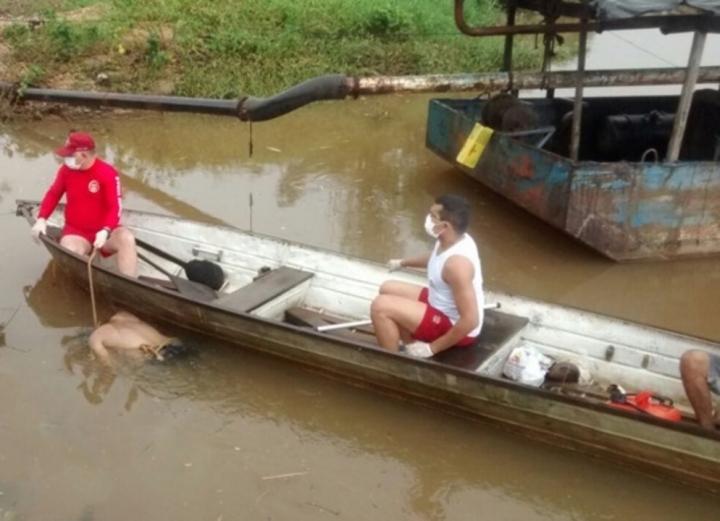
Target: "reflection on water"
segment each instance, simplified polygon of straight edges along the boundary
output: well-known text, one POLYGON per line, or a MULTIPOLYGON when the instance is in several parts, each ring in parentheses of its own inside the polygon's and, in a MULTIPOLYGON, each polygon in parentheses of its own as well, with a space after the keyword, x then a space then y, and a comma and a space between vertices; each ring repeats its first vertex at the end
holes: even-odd
MULTIPOLYGON (((47 122, 4 127, 0 140, 0 228, 6 248, 1 249, 0 308, 20 309, 5 330, 7 347, 0 352, 0 460, 0 517, 12 509, 23 519, 461 519, 598 520, 627 518, 665 520, 717 518, 719 500, 502 433, 496 429, 337 383, 294 365, 195 337, 203 352, 193 360, 171 364, 125 364, 113 375, 91 360, 85 340, 92 324, 88 296, 56 272, 45 251, 31 242, 27 225, 10 214, 15 198, 39 198, 57 167, 49 152, 62 140, 70 122, 47 122)), ((422 222, 431 198, 447 190, 467 194, 476 209, 471 228, 481 247, 486 279, 491 286, 719 339, 720 265, 713 259, 669 263, 614 265, 530 217, 445 165, 424 149, 424 114, 427 97, 397 97, 313 106, 253 128, 255 156, 247 158, 248 128, 237 121, 180 115, 149 115, 71 123, 96 133, 104 154, 122 169, 126 206, 248 228, 251 210, 254 230, 377 260, 427 249, 422 222)), ((113 312, 100 302, 101 319, 113 312)))

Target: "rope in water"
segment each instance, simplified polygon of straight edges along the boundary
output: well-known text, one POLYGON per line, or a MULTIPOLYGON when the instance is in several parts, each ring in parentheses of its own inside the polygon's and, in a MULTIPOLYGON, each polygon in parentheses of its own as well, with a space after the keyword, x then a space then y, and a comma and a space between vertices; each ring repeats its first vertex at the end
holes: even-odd
POLYGON ((95 328, 99 327, 98 326, 98 322, 96 305, 94 289, 93 283, 92 268, 92 263, 96 254, 98 250, 94 247, 88 259, 87 265, 87 269, 89 285, 89 290, 91 299, 91 303, 93 316, 93 323, 95 328))

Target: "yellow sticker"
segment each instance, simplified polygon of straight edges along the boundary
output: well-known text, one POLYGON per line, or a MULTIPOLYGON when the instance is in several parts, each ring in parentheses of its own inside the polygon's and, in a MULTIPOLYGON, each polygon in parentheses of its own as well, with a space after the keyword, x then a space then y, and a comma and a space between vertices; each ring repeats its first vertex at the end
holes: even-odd
POLYGON ((475 168, 487 145, 493 134, 493 129, 482 125, 477 122, 474 127, 457 156, 456 161, 461 164, 469 168, 475 168))

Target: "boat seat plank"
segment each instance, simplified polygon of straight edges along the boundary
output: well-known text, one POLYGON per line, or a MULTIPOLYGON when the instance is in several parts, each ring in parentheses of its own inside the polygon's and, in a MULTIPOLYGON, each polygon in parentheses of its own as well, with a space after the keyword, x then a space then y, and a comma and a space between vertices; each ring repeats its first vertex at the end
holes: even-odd
POLYGON ((435 361, 454 366, 471 371, 476 371, 488 358, 520 332, 529 321, 527 317, 509 314, 496 310, 486 310, 480 335, 476 343, 470 346, 453 348, 439 353, 432 358, 435 361))
MULTIPOLYGON (((478 341, 473 346, 452 348, 434 356, 432 360, 471 371, 476 371, 484 361, 519 333, 528 322, 528 318, 488 309, 485 314, 484 324, 478 341)), ((285 321, 296 325, 314 328, 325 325, 347 322, 349 320, 301 307, 295 307, 285 311, 285 321)), ((350 329, 333 330, 326 333, 356 341, 369 342, 377 345, 373 327, 369 325, 350 329)))
POLYGON ((313 273, 291 268, 284 265, 263 275, 252 282, 230 293, 217 298, 213 303, 240 312, 249 312, 295 287, 313 276, 313 273))
MULTIPOLYGON (((320 312, 311 309, 300 307, 293 307, 285 311, 285 320, 292 324, 305 327, 309 327, 314 329, 320 326, 342 323, 349 320, 320 312)), ((353 328, 341 329, 326 332, 329 334, 360 342, 376 344, 376 340, 373 327, 370 325, 353 328)))
POLYGON ((168 279, 162 279, 143 275, 139 275, 138 280, 149 284, 161 287, 167 289, 176 291, 177 289, 174 283, 168 279))

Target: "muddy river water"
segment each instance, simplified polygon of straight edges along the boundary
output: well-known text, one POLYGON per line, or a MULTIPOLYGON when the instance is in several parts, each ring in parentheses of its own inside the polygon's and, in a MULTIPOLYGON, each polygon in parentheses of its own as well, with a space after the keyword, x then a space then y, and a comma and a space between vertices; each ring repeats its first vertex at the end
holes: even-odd
POLYGON ((472 232, 481 248, 486 284, 492 287, 720 340, 720 263, 716 258, 667 263, 613 264, 535 220, 445 164, 424 149, 425 96, 394 96, 314 106, 253 128, 254 154, 248 157, 248 126, 229 119, 182 115, 133 114, 99 119, 8 124, 0 128, 0 322, 10 321, 0 339, 0 520, 259 519, 642 520, 719 519, 720 499, 509 434, 501 430, 337 382, 287 363, 201 338, 193 339, 201 349, 197 358, 174 364, 124 367, 115 375, 102 371, 88 356, 86 340, 92 321, 88 297, 54 270, 46 251, 32 242, 26 223, 12 215, 15 198, 41 198, 57 167, 51 152, 72 126, 95 133, 102 153, 122 171, 126 206, 248 228, 264 233, 380 261, 428 248, 422 220, 434 194, 459 191, 473 202, 472 232))

